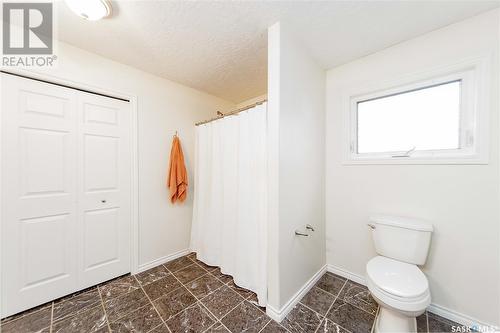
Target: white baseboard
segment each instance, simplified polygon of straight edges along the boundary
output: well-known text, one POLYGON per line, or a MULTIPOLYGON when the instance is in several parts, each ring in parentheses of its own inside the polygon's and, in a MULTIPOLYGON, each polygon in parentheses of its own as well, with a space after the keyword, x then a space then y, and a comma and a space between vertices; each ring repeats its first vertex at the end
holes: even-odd
POLYGON ((499 332, 500 328, 495 326, 491 324, 485 323, 478 320, 469 316, 436 304, 432 304, 426 309, 430 312, 450 320, 465 326, 474 328, 477 332, 499 332))
MULTIPOLYGON (((466 315, 462 314, 439 305, 433 303, 426 309, 430 312, 465 326, 471 327, 476 326, 478 331, 481 331, 481 328, 490 328, 490 332, 495 329, 499 329, 496 326, 486 323, 480 321, 476 319, 466 315)), ((348 271, 342 268, 329 264, 327 270, 330 272, 351 280, 358 283, 366 286, 366 282, 365 277, 348 271)))
POLYGON ((270 305, 266 305, 266 312, 274 321, 281 322, 302 298, 316 283, 327 270, 327 266, 325 265, 308 280, 297 292, 282 308, 278 310, 270 305))
POLYGON ((348 271, 339 267, 332 265, 328 264, 327 267, 328 272, 330 272, 343 277, 360 284, 365 285, 366 285, 365 277, 348 271))
POLYGON ((131 273, 136 274, 142 272, 155 267, 162 264, 188 254, 191 252, 190 249, 185 249, 162 257, 161 257, 149 262, 142 264, 140 264, 137 271, 131 273))

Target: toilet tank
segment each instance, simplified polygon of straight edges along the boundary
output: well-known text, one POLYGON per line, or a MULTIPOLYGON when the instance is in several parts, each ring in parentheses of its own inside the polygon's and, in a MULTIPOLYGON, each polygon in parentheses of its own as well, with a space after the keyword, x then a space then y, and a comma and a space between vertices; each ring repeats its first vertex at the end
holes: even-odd
POLYGON ((371 216, 369 225, 372 229, 372 234, 376 251, 379 255, 391 258, 412 264, 421 265, 425 263, 430 245, 431 237, 433 230, 432 224, 421 220, 403 217, 380 215, 371 216))

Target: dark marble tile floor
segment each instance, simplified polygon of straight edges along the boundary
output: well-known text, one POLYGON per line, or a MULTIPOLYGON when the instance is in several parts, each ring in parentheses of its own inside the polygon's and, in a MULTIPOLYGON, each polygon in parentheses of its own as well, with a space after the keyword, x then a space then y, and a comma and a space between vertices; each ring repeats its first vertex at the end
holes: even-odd
MULTIPOLYGON (((371 333, 378 307, 366 287, 331 273, 326 273, 292 310, 280 324, 270 319, 263 308, 256 305, 256 294, 236 285, 231 276, 221 273, 219 268, 207 265, 196 259, 196 254, 192 253, 133 276, 127 275, 1 320, 1 333, 60 332, 94 332, 195 333, 238 333, 242 332, 255 333, 371 333)), ((451 332, 454 323, 431 313, 425 313, 417 319, 418 332, 451 332)))

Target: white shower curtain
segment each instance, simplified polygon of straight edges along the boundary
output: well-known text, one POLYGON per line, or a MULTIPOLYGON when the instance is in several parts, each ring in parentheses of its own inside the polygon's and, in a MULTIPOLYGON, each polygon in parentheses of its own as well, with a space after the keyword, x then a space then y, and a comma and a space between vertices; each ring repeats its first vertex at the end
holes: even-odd
POLYGON ((223 273, 231 275, 238 286, 254 291, 257 295, 259 305, 265 306, 267 301, 267 270, 266 266, 267 248, 267 128, 267 107, 265 103, 243 112, 196 127, 195 179, 194 190, 194 206, 191 236, 191 249, 197 253, 199 259, 210 265, 220 266, 223 273))

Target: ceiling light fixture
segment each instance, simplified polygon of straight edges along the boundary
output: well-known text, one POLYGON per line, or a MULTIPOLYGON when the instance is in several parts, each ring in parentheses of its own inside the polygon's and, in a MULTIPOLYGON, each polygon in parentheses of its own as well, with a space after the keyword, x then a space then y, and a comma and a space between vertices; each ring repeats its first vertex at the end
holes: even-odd
POLYGON ((111 14, 112 9, 111 4, 108 0, 64 0, 68 6, 74 13, 83 18, 87 20, 94 21, 107 17, 111 14))

